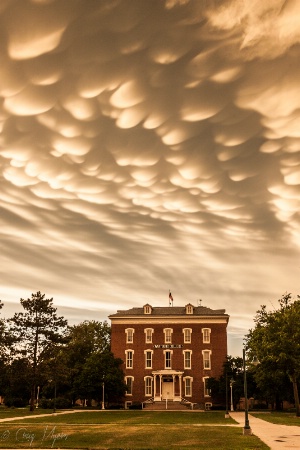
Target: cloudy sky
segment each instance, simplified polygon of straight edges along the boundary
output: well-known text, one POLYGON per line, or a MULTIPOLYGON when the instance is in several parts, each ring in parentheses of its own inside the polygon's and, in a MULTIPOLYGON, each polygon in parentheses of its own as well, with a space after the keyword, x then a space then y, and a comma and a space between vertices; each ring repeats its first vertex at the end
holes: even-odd
POLYGON ((170 288, 175 306, 199 302, 214 309, 225 308, 230 317, 229 331, 229 354, 241 354, 242 337, 252 326, 256 310, 263 304, 273 309, 284 292, 299 293, 300 253, 300 0, 112 0, 1 0, 0 7, 0 210, 0 297, 4 303, 3 316, 8 317, 19 308, 19 300, 39 290, 51 297, 61 313, 72 323, 93 319, 103 320, 116 310, 149 304, 167 307, 170 288))

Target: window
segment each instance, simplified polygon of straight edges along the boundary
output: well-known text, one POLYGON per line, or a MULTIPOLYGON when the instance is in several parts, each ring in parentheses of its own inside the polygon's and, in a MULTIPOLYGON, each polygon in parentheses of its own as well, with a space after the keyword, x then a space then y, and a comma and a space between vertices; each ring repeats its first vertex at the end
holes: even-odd
POLYGON ((133 343, 133 339, 134 329, 132 328, 127 328, 129 329, 125 329, 126 337, 126 343, 133 343))
POLYGON ((213 403, 207 402, 205 404, 205 410, 207 411, 211 410, 212 404, 213 403))
POLYGON ((152 369, 152 359, 153 351, 151 350, 146 350, 145 353, 145 367, 149 369, 152 369))
POLYGON ((184 343, 191 343, 191 337, 192 329, 188 328, 184 328, 183 330, 184 336, 184 343))
POLYGON ((209 377, 205 377, 203 378, 204 386, 204 396, 211 396, 211 391, 208 387, 208 381, 209 377))
POLYGON ((152 328, 148 328, 144 330, 145 334, 145 339, 146 343, 152 343, 152 337, 154 330, 152 328))
POLYGON ((193 305, 189 304, 185 306, 186 310, 186 314, 191 314, 189 315, 193 314, 193 309, 194 309, 193 305))
POLYGON ((186 377, 184 378, 185 386, 185 396, 192 396, 192 378, 190 377, 186 377))
POLYGON ((184 368, 187 369, 191 369, 191 354, 192 352, 188 350, 183 352, 184 356, 184 368))
POLYGON ((171 368, 171 362, 172 352, 170 351, 166 351, 164 352, 165 356, 165 369, 171 368))
POLYGON ((152 310, 152 307, 148 304, 144 306, 144 314, 151 314, 152 310))
POLYGON ((211 329, 207 328, 203 328, 202 330, 203 336, 203 343, 210 343, 210 339, 211 329))
POLYGON ((126 357, 126 368, 133 368, 133 351, 131 350, 127 350, 125 351, 126 357))
POLYGON ((152 377, 145 377, 145 395, 148 396, 152 396, 152 377))
POLYGON ((204 350, 202 351, 203 357, 203 365, 204 369, 211 369, 211 351, 209 350, 204 350))
POLYGON ((170 328, 166 328, 165 330, 164 328, 165 342, 166 343, 171 343, 172 341, 172 334, 173 330, 170 328))
POLYGON ((132 395, 133 391, 133 377, 125 377, 126 391, 126 395, 132 395))

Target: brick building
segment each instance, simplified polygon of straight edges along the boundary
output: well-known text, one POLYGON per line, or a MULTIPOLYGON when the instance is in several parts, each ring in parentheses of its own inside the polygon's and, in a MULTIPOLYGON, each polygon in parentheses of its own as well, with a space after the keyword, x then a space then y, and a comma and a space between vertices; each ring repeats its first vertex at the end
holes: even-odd
POLYGON ((222 374, 223 364, 227 355, 227 326, 229 317, 224 310, 215 310, 202 306, 195 307, 191 304, 181 307, 154 307, 147 304, 140 308, 134 308, 127 310, 121 310, 109 317, 111 321, 111 348, 114 355, 124 361, 123 368, 128 389, 126 394, 125 408, 134 402, 144 402, 148 400, 156 402, 167 401, 182 402, 186 401, 208 407, 212 405, 209 391, 206 386, 206 380, 210 377, 218 377, 222 374))

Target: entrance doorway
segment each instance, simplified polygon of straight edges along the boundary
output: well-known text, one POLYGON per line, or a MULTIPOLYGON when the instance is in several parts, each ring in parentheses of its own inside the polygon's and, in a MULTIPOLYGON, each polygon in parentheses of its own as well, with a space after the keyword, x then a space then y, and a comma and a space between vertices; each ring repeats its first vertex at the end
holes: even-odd
POLYGON ((162 399, 165 400, 173 400, 173 380, 166 379, 162 379, 162 399))

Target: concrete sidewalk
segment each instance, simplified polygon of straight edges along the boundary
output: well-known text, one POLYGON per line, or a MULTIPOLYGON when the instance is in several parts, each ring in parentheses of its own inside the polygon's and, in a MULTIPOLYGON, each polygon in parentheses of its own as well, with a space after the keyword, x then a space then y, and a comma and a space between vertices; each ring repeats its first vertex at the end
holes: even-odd
MULTIPOLYGON (((249 421, 251 429, 253 434, 260 438, 263 442, 269 446, 271 450, 285 450, 294 449, 300 450, 300 427, 295 426, 291 426, 272 424, 268 422, 258 418, 254 417, 249 413, 249 421)), ((230 416, 235 420, 243 427, 245 422, 245 414, 242 412, 230 412, 230 416)))

